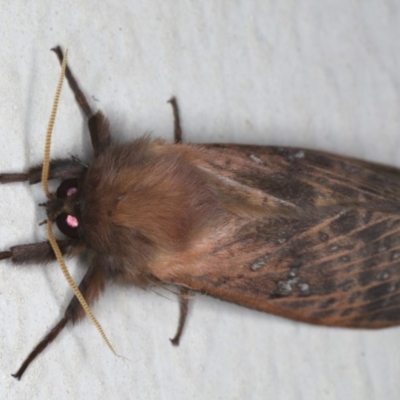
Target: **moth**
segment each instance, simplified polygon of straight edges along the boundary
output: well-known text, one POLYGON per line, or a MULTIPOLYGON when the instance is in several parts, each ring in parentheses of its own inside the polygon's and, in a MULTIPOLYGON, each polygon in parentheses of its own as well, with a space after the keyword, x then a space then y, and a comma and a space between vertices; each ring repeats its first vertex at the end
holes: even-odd
MULTIPOLYGON (((146 288, 156 285, 176 287, 180 302, 180 318, 173 344, 179 343, 188 310, 189 293, 198 292, 254 309, 313 324, 355 328, 384 328, 400 324, 400 169, 319 151, 293 148, 228 144, 183 144, 177 101, 171 98, 175 124, 175 143, 143 136, 126 143, 119 143, 103 113, 93 111, 68 66, 66 77, 80 107, 86 116, 93 150, 92 160, 87 164, 75 157, 51 160, 49 178, 61 181, 56 193, 45 205, 49 224, 55 222, 65 237, 56 241, 65 257, 87 253, 88 268, 79 288, 88 303, 93 305, 109 282, 146 288)), ((8 259, 14 264, 42 264, 54 261, 55 255, 48 241, 17 246, 0 253, 0 259, 8 259)), ((86 314, 75 296, 69 304, 63 317, 34 349, 14 376, 19 380, 30 362, 52 342, 68 323, 77 324, 86 314)), ((0 183, 25 182, 36 184, 41 180, 42 164, 22 173, 0 174, 0 183)), ((61 62, 63 56, 61 47, 53 49, 61 62)))

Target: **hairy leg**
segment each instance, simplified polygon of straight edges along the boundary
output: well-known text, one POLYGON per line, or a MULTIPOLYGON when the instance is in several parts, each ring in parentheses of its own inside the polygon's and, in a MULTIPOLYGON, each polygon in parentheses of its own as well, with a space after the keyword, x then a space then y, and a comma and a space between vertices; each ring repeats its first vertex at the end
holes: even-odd
POLYGON ((181 143, 182 141, 182 131, 180 121, 180 116, 179 109, 176 98, 174 97, 173 97, 168 101, 171 105, 173 110, 174 122, 174 142, 177 143, 181 143))
MULTIPOLYGON (((31 352, 22 364, 18 371, 15 374, 11 375, 19 380, 32 361, 51 343, 52 343, 67 324, 68 322, 72 322, 74 324, 81 320, 85 315, 85 313, 76 297, 74 296, 67 308, 63 317, 37 345, 31 352)), ((79 289, 89 305, 92 305, 104 290, 105 284, 105 275, 102 267, 92 262, 89 268, 79 286, 79 289)))
MULTIPOLYGON (((99 154, 111 144, 111 134, 108 121, 102 113, 101 110, 94 114, 85 96, 79 86, 68 65, 67 64, 65 76, 78 104, 88 119, 88 125, 92 144, 94 151, 96 157, 99 154)), ((60 46, 58 46, 52 49, 56 54, 61 64, 64 56, 60 46)))
POLYGON ((174 337, 170 340, 173 345, 178 346, 179 344, 180 338, 182 334, 186 320, 187 315, 188 311, 188 305, 189 301, 188 294, 188 289, 183 287, 181 287, 179 298, 180 302, 180 314, 178 326, 177 331, 174 337))
MULTIPOLYGON (((57 260, 56 259, 52 247, 48 241, 43 242, 12 246, 9 251, 0 252, 0 260, 11 259, 12 263, 17 265, 32 264, 43 264, 57 260)), ((62 253, 68 257, 76 255, 82 252, 85 248, 84 244, 80 241, 76 239, 57 240, 57 242, 62 253)))
MULTIPOLYGON (((87 167, 76 157, 70 157, 72 158, 51 160, 50 164, 49 179, 56 179, 65 180, 80 177, 87 167)), ((0 183, 3 184, 18 182, 23 182, 27 181, 31 184, 35 184, 41 182, 42 165, 37 165, 39 166, 32 167, 25 173, 4 173, 0 174, 0 183)))

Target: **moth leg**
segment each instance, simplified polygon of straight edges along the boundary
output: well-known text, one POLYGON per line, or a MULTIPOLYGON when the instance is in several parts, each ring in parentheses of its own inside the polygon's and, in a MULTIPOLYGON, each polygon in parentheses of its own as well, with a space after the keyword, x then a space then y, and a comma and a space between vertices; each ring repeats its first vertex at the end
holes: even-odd
MULTIPOLYGON (((68 65, 66 67, 65 76, 78 104, 88 119, 94 114, 85 96, 79 86, 68 65)), ((59 60, 60 64, 62 63, 63 59, 63 54, 62 50, 60 46, 57 46, 51 50, 55 52, 59 60)))
MULTIPOLYGON (((80 88, 68 65, 66 67, 65 76, 78 104, 88 119, 88 126, 92 144, 95 155, 96 156, 111 144, 111 134, 108 121, 102 113, 101 110, 94 114, 84 94, 80 88)), ((60 46, 58 46, 52 49, 56 54, 61 64, 64 56, 60 46)))
MULTIPOLYGON (((0 260, 11 259, 11 262, 16 265, 33 264, 35 263, 40 264, 44 264, 56 260, 52 247, 48 241, 43 242, 12 246, 9 251, 0 252, 0 260)), ((58 240, 57 242, 62 253, 62 254, 68 256, 73 256, 81 253, 84 249, 84 244, 78 240, 74 239, 58 240)))
POLYGON ((188 312, 188 306, 189 300, 188 293, 188 289, 184 287, 181 287, 179 296, 180 304, 180 313, 178 326, 177 331, 174 337, 170 340, 173 345, 178 346, 179 344, 180 338, 182 334, 188 312))
MULTIPOLYGON (((64 180, 74 178, 82 175, 82 173, 86 170, 86 166, 76 157, 72 157, 67 159, 58 159, 50 161, 49 179, 59 179, 64 180)), ((0 174, 0 183, 3 184, 18 182, 23 182, 27 181, 31 184, 35 184, 41 182, 42 165, 39 165, 32 167, 25 173, 6 173, 0 174)))
MULTIPOLYGON (((51 343, 52 343, 67 324, 69 322, 75 324, 81 320, 85 315, 84 311, 76 297, 74 296, 67 308, 63 317, 38 344, 31 352, 22 364, 18 371, 14 374, 11 375, 19 380, 32 361, 51 343)), ((93 263, 92 263, 85 275, 79 286, 79 289, 89 305, 92 305, 104 290, 105 284, 105 277, 103 269, 93 263)))
POLYGON ((99 111, 88 119, 88 126, 94 151, 95 156, 97 156, 111 144, 111 135, 110 126, 108 121, 101 111, 99 111))
POLYGON ((174 97, 173 97, 168 101, 171 105, 173 110, 174 124, 174 142, 177 143, 181 143, 182 141, 182 131, 180 121, 180 116, 179 109, 176 98, 174 97))

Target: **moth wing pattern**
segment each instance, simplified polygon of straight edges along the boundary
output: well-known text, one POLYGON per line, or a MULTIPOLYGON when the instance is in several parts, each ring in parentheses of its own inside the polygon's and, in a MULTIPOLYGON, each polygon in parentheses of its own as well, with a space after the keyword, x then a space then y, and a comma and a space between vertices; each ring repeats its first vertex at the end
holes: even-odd
POLYGON ((181 257, 181 264, 174 258, 174 270, 166 268, 161 274, 163 279, 224 300, 290 318, 316 324, 361 328, 382 328, 400 323, 400 209, 398 202, 400 195, 400 171, 394 168, 317 151, 291 148, 231 145, 206 145, 200 167, 221 180, 218 189, 232 197, 245 195, 272 213, 262 216, 249 213, 230 219, 200 244, 181 257))

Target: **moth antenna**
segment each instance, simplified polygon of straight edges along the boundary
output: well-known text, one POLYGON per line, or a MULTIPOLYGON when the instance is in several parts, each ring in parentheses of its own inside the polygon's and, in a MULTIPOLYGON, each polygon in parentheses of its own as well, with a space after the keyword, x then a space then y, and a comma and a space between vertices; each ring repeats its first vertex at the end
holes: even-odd
POLYGON ((47 230, 49 241, 55 254, 65 278, 82 306, 85 312, 91 320, 98 330, 104 341, 112 352, 117 355, 115 351, 107 337, 104 332, 100 324, 96 318, 93 313, 80 291, 76 284, 72 278, 67 268, 61 252, 54 236, 51 222, 47 226, 47 230))
POLYGON ((67 64, 68 49, 66 49, 62 64, 59 78, 53 103, 52 109, 47 128, 45 144, 44 159, 42 171, 42 186, 47 198, 49 199, 53 198, 53 196, 49 189, 48 184, 48 179, 50 163, 50 156, 51 140, 56 116, 63 83, 67 64))
MULTIPOLYGON (((50 157, 51 139, 58 107, 61 91, 67 65, 67 60, 68 50, 67 48, 61 65, 61 70, 50 117, 46 134, 45 151, 42 172, 42 183, 43 189, 48 199, 55 197, 50 191, 48 185, 48 180, 50 164, 50 157)), ((112 352, 116 355, 116 353, 98 321, 84 298, 75 282, 73 280, 67 268, 61 252, 53 233, 51 220, 47 225, 48 229, 47 229, 49 241, 66 280, 73 291, 76 297, 79 301, 85 312, 96 327, 100 333, 104 341, 112 352)))

